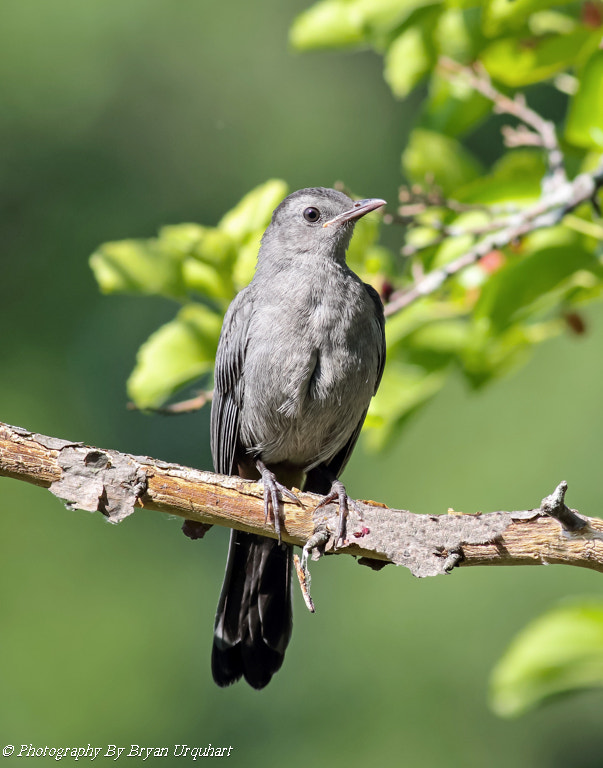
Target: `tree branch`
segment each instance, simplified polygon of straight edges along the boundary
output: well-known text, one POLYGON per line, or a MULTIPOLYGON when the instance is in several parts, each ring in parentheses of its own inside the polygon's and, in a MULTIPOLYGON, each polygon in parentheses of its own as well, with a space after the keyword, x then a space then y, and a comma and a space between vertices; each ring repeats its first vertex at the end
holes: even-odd
MULTIPOLYGON (((598 211, 597 191, 603 186, 603 161, 594 171, 581 174, 569 181, 564 166, 564 157, 559 145, 554 125, 529 108, 520 93, 511 99, 494 88, 485 70, 478 71, 443 57, 439 63, 440 69, 446 76, 463 76, 474 89, 492 101, 496 112, 510 114, 524 123, 517 128, 507 128, 502 131, 509 146, 530 145, 542 146, 546 153, 548 170, 542 182, 542 193, 539 199, 528 207, 511 212, 473 231, 446 227, 440 236, 420 248, 412 245, 405 246, 403 253, 409 256, 422 248, 440 244, 446 237, 472 234, 478 238, 474 246, 454 260, 422 276, 409 286, 393 292, 385 305, 385 317, 392 316, 419 299, 435 292, 451 277, 467 267, 477 263, 492 251, 502 249, 530 232, 559 224, 567 214, 583 203, 591 202, 598 211)), ((430 200, 428 196, 414 206, 416 216, 429 210, 430 200)), ((410 206, 406 205, 400 208, 402 220, 408 219, 410 206)), ((449 200, 443 203, 454 210, 449 200)), ((494 206, 489 212, 495 214, 494 206)))
MULTIPOLYGON (((111 522, 118 522, 134 512, 137 507, 172 514, 206 524, 216 524, 274 537, 273 524, 264 519, 262 485, 235 477, 227 477, 153 459, 125 454, 46 436, 0 423, 0 475, 46 487, 71 508, 102 512, 111 522)), ((480 514, 421 515, 388 508, 376 502, 358 502, 347 523, 348 540, 336 551, 361 557, 361 563, 377 567, 390 562, 408 567, 417 577, 446 573, 458 565, 508 565, 562 563, 603 571, 603 521, 578 515, 564 505, 566 485, 562 484, 534 510, 480 514)), ((338 523, 338 506, 333 504, 314 510, 321 497, 296 491, 304 507, 285 502, 285 541, 313 550, 313 558, 333 550, 333 539, 338 523)))
POLYGON ((594 174, 582 174, 548 195, 541 197, 536 204, 507 219, 505 227, 494 233, 478 241, 471 249, 452 261, 428 273, 408 288, 394 293, 384 307, 386 317, 392 316, 418 299, 431 294, 441 287, 445 281, 467 267, 478 262, 493 250, 500 250, 519 238, 538 229, 554 226, 560 222, 566 214, 582 203, 591 200, 598 189, 603 183, 603 162, 594 174))
POLYGON ((473 68, 462 65, 447 57, 440 57, 438 64, 440 71, 447 76, 462 76, 474 90, 480 93, 493 103, 495 112, 514 116, 524 124, 516 128, 505 127, 502 132, 508 146, 542 146, 547 153, 548 173, 550 180, 549 191, 558 187, 568 181, 564 166, 564 158, 557 137, 554 123, 545 119, 535 111, 529 108, 523 95, 519 93, 511 98, 494 88, 486 69, 476 64, 473 68), (528 125, 534 132, 528 130, 528 125))
POLYGON ((165 415, 187 414, 198 411, 213 399, 213 390, 205 390, 197 393, 194 397, 159 407, 150 407, 140 408, 133 402, 128 402, 127 406, 128 410, 138 411, 138 410, 165 415))

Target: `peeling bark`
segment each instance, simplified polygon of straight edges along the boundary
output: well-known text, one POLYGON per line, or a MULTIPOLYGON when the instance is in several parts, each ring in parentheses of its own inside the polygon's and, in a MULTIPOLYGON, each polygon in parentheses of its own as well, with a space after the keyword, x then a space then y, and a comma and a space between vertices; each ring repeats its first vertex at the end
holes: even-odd
MULTIPOLYGON (((262 484, 194 469, 145 457, 131 455, 46 436, 0 423, 0 476, 23 480, 49 489, 70 508, 101 512, 110 522, 118 523, 137 509, 161 511, 208 525, 215 524, 275 537, 272 521, 264 519, 262 484)), ((372 501, 357 501, 347 521, 347 539, 335 552, 360 557, 360 562, 377 568, 390 562, 406 567, 418 577, 447 573, 456 566, 481 565, 564 564, 585 567, 603 572, 603 520, 584 517, 565 506, 566 483, 562 484, 534 510, 473 514, 421 515, 389 508, 372 501)), ((304 507, 285 501, 283 540, 303 547, 314 558, 333 550, 333 538, 337 529, 338 511, 336 503, 315 509, 320 497, 295 490, 304 507)))

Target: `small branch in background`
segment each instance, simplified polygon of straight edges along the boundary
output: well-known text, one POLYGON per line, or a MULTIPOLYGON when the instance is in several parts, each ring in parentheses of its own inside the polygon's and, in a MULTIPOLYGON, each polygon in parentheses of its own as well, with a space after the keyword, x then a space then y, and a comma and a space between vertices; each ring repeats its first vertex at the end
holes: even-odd
MULTIPOLYGON (((385 224, 393 224, 414 225, 418 216, 434 209, 440 208, 458 213, 478 211, 491 215, 511 214, 519 211, 518 207, 510 204, 490 205, 475 203, 464 203, 444 196, 440 188, 433 183, 433 179, 426 178, 426 187, 415 184, 410 187, 401 187, 399 191, 399 206, 395 214, 386 213, 383 218, 385 224)), ((429 223, 432 228, 437 228, 437 222, 429 223)))
POLYGON ((525 235, 538 229, 551 227, 559 223, 567 213, 582 203, 590 201, 603 183, 603 161, 594 174, 582 174, 547 196, 542 196, 537 203, 512 218, 506 227, 478 241, 473 248, 447 264, 426 274, 422 279, 409 287, 392 293, 384 309, 386 317, 392 316, 418 299, 433 293, 443 285, 445 281, 467 267, 478 262, 494 250, 500 250, 525 235))
POLYGON ((199 410, 212 400, 213 396, 213 391, 202 391, 192 398, 161 407, 153 407, 139 408, 134 402, 128 402, 127 407, 130 410, 143 410, 147 412, 156 413, 164 415, 173 415, 178 414, 191 413, 199 410))
POLYGON ((546 150, 548 167, 548 183, 544 191, 552 191, 567 182, 563 156, 558 141, 554 124, 528 107, 523 94, 517 94, 511 98, 497 90, 493 85, 485 69, 477 64, 473 67, 464 66, 447 57, 441 57, 439 61, 439 70, 446 76, 461 76, 468 81, 472 88, 493 102, 495 112, 514 116, 524 124, 518 129, 507 129, 503 133, 510 137, 513 143, 508 146, 520 146, 520 141, 530 146, 541 146, 546 150), (527 126, 533 129, 534 133, 528 130, 527 126))
POLYGON ((454 226, 442 226, 441 229, 442 234, 427 243, 417 245, 409 243, 404 246, 401 251, 403 255, 408 257, 416 254, 431 247, 440 245, 447 239, 470 235, 468 236, 478 237, 491 232, 500 230, 513 225, 517 218, 515 214, 514 216, 508 218, 494 219, 486 224, 470 228, 465 228, 454 226))
MULTIPOLYGON (((384 220, 416 227, 418 216, 439 208, 459 213, 472 210, 479 210, 491 215, 491 221, 471 229, 448 225, 436 220, 425 224, 440 233, 428 243, 421 245, 408 244, 403 247, 402 254, 409 257, 427 248, 441 244, 448 238, 469 235, 476 238, 475 244, 461 256, 439 268, 425 273, 410 266, 414 281, 410 286, 391 292, 385 305, 385 317, 392 316, 417 300, 435 292, 449 279, 467 267, 477 263, 493 251, 501 250, 533 231, 554 226, 581 204, 589 201, 600 216, 596 194, 603 185, 603 160, 593 172, 580 174, 572 180, 568 180, 564 166, 564 160, 553 124, 528 107, 523 96, 519 94, 511 98, 498 91, 492 84, 485 70, 463 66, 447 58, 441 58, 440 69, 447 76, 464 77, 474 89, 492 101, 496 112, 512 115, 523 123, 516 127, 504 127, 503 133, 508 146, 542 146, 547 156, 548 172, 543 180, 541 197, 533 204, 522 209, 510 206, 469 205, 445 198, 436 190, 424 191, 416 185, 400 192, 400 206, 396 215, 389 214, 384 220)), ((601 227, 573 216, 568 224, 590 235, 601 232, 601 227)))
POLYGON ((525 126, 520 125, 516 127, 508 126, 504 126, 500 129, 504 139, 505 146, 510 148, 530 146, 538 147, 542 147, 542 142, 539 136, 531 131, 525 126))
POLYGON ((519 235, 515 234, 510 239, 505 231, 491 236, 481 241, 471 250, 440 268, 432 271, 408 288, 393 292, 384 308, 385 317, 390 317, 411 304, 415 301, 436 291, 444 284, 446 280, 467 267, 478 262, 492 251, 505 246, 519 235))

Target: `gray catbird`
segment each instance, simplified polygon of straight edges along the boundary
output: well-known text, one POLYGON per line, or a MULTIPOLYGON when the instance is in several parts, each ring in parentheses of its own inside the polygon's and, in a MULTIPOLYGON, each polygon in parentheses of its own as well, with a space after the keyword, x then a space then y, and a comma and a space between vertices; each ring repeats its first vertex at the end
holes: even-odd
MULTIPOLYGON (((211 445, 215 471, 263 481, 265 513, 272 516, 280 540, 280 502, 283 496, 297 500, 289 488, 304 486, 305 490, 327 495, 326 500, 339 500, 341 535, 348 502, 343 485, 337 479, 348 461, 364 421, 369 403, 379 384, 385 359, 384 317, 382 304, 376 291, 348 268, 344 257, 356 220, 386 203, 378 198, 354 202, 340 191, 314 187, 292 193, 275 210, 261 243, 253 282, 237 295, 226 314, 217 353, 211 419, 211 445)), ((215 622, 212 664, 214 681, 225 687, 242 677, 254 688, 263 688, 282 664, 292 627, 291 588, 292 547, 273 539, 232 530, 224 581, 215 622)))

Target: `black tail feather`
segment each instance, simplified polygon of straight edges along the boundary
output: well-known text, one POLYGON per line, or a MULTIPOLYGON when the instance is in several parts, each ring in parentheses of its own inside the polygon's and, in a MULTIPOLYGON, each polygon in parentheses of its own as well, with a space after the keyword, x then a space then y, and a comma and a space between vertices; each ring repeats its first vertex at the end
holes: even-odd
POLYGON ((292 547, 268 538, 232 530, 226 572, 216 615, 212 656, 212 672, 215 682, 222 687, 230 685, 242 677, 253 687, 259 689, 267 685, 275 672, 281 667, 292 629, 291 584, 292 547))

